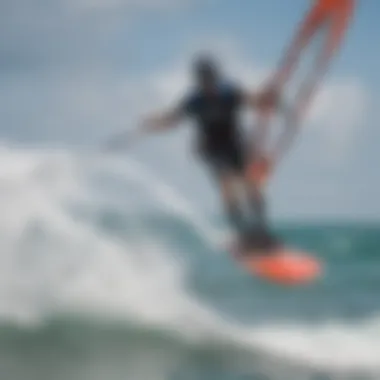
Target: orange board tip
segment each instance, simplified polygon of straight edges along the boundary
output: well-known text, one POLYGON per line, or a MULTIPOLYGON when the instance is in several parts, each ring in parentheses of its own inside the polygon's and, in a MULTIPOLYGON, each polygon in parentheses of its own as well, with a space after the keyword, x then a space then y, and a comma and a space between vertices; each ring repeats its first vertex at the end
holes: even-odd
POLYGON ((247 270, 251 274, 262 278, 274 283, 285 285, 303 285, 315 281, 322 273, 322 265, 315 257, 287 249, 282 249, 272 255, 259 256, 255 254, 245 256, 241 254, 238 260, 247 270))

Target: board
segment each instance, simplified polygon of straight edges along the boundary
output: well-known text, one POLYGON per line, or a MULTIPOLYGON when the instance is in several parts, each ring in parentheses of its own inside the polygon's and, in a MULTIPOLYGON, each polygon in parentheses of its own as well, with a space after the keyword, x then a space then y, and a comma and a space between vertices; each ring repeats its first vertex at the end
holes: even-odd
POLYGON ((315 281, 322 274, 322 266, 319 260, 312 255, 305 252, 301 252, 287 247, 281 247, 269 252, 241 252, 235 245, 230 251, 234 257, 247 272, 264 280, 282 285, 304 285, 315 281))

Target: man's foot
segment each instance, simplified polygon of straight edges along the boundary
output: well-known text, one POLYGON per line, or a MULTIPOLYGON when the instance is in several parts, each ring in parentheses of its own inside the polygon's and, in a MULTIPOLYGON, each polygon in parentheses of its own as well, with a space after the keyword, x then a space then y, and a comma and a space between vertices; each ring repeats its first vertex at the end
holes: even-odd
POLYGON ((255 230, 245 236, 243 240, 243 244, 246 252, 253 251, 260 251, 265 253, 269 253, 276 249, 280 246, 280 242, 277 237, 276 237, 267 231, 259 230, 255 230))

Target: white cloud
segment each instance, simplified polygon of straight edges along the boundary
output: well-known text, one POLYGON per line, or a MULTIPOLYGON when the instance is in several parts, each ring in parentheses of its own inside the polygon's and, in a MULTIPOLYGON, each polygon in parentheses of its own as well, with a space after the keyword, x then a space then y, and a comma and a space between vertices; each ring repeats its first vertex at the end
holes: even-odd
POLYGON ((369 102, 369 96, 368 92, 362 83, 355 78, 348 78, 332 82, 328 82, 322 86, 313 103, 307 121, 324 136, 324 143, 326 147, 326 153, 339 161, 347 156, 355 146, 355 140, 358 134, 368 120, 367 118, 369 102))

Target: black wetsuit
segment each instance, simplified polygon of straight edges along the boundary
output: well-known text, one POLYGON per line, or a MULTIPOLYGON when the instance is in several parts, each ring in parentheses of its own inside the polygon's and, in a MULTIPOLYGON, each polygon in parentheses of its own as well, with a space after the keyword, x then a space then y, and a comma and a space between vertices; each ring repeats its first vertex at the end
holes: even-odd
POLYGON ((197 122, 199 143, 203 155, 210 167, 217 175, 222 172, 227 171, 232 171, 242 173, 245 168, 247 150, 243 142, 244 140, 240 128, 238 118, 240 110, 243 104, 243 97, 242 92, 239 87, 231 84, 220 84, 214 94, 205 94, 201 92, 195 92, 186 97, 181 106, 182 111, 197 122))

